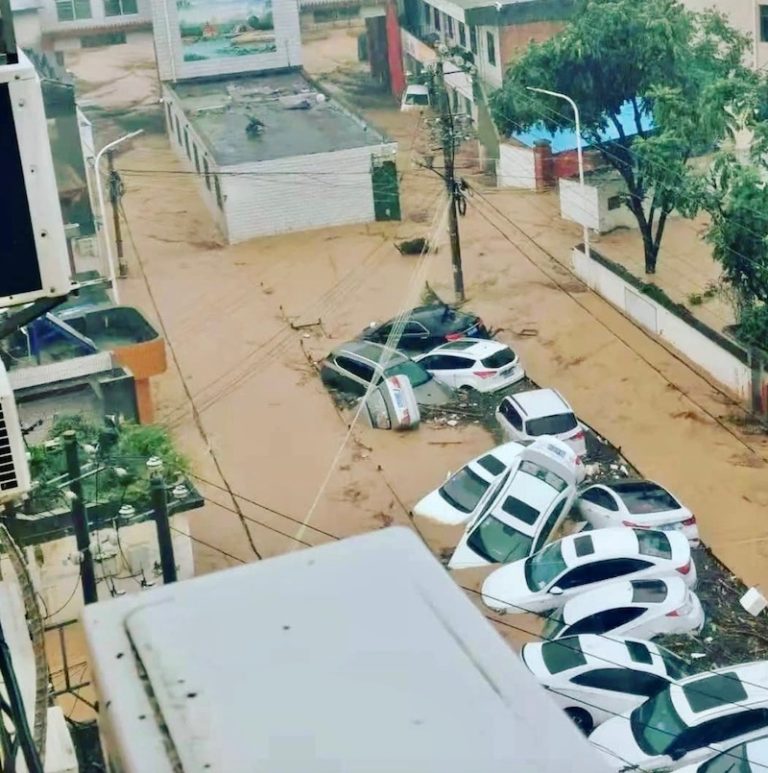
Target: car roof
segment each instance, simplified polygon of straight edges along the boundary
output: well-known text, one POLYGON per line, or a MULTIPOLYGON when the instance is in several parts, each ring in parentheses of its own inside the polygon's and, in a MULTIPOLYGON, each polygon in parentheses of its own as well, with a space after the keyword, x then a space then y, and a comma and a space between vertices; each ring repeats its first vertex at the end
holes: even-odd
POLYGON ((509 442, 491 449, 468 462, 465 466, 471 466, 472 471, 478 474, 485 479, 490 481, 501 475, 510 467, 525 448, 523 445, 515 442, 509 442), (496 473, 480 462, 488 457, 493 457, 503 465, 505 469, 496 473))
POLYGON ((740 707, 748 707, 757 704, 768 704, 768 661, 759 661, 750 663, 721 668, 681 680, 669 689, 673 704, 683 720, 689 725, 695 725, 719 715, 730 713, 740 707), (713 697, 721 699, 713 701, 713 697))
POLYGON ((503 350, 511 348, 509 346, 498 341, 486 339, 466 338, 461 338, 440 345, 430 352, 430 354, 442 352, 454 353, 458 355, 464 354, 481 359, 503 350))
POLYGON ((427 86, 419 84, 411 84, 406 87, 406 92, 416 94, 428 94, 429 90, 427 86))
POLYGON ((572 409, 560 394, 555 390, 546 388, 521 392, 506 397, 522 409, 526 419, 548 416, 565 413, 573 413, 572 409))
POLYGON ((336 347, 331 353, 333 357, 341 355, 352 355, 377 363, 383 358, 385 352, 389 352, 388 366, 410 359, 400 352, 390 347, 368 341, 351 341, 336 347))
POLYGON ((503 488, 489 512, 492 516, 512 526, 528 536, 534 536, 545 519, 541 516, 546 513, 554 499, 561 494, 548 484, 523 471, 518 469, 503 488), (507 510, 505 506, 510 496, 535 509, 538 513, 534 522, 529 523, 507 510))
POLYGON ((561 546, 563 558, 569 567, 577 566, 595 560, 614 557, 635 556, 639 554, 639 544, 635 531, 627 527, 614 527, 583 532, 563 537, 561 546))
MULTIPOLYGON (((619 580, 597 588, 585 591, 569 599, 563 608, 562 617, 568 625, 597 612, 615 607, 636 606, 646 607, 663 611, 670 607, 677 608, 688 593, 688 589, 683 579, 678 577, 669 577, 662 579, 619 580), (665 585, 667 590, 665 598, 657 602, 649 601, 635 601, 634 598, 637 591, 651 584, 665 585)), ((768 701, 768 691, 765 697, 768 701)))

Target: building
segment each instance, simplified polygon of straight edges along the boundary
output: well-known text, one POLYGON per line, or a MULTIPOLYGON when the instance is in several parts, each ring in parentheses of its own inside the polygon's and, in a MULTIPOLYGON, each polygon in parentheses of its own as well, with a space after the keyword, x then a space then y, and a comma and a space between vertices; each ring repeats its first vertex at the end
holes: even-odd
POLYGON ((264 235, 380 220, 400 219, 395 162, 396 145, 312 86, 298 70, 212 80, 192 80, 163 85, 169 135, 173 147, 187 168, 197 174, 200 191, 210 212, 231 244, 264 235))
POLYGON ((11 0, 17 42, 20 47, 53 52, 57 52, 61 64, 64 51, 80 48, 109 45, 150 39, 152 23, 150 0, 11 0))
POLYGON ((288 554, 87 607, 83 614, 91 667, 99 699, 99 726, 109 768, 131 773, 216 769, 234 773, 268 770, 272 773, 337 771, 447 773, 533 773, 603 773, 608 767, 500 636, 417 537, 407 528, 392 528, 288 554))
POLYGON ((749 64, 756 69, 765 69, 768 64, 768 3, 763 0, 681 0, 682 4, 690 10, 697 12, 713 9, 725 15, 731 26, 749 37, 752 41, 749 64))
POLYGON ((154 0, 155 42, 169 137, 182 163, 197 175, 199 189, 208 208, 230 244, 269 234, 380 220, 400 219, 395 157, 397 146, 309 81, 302 71, 298 4, 293 0, 253 0, 246 17, 240 9, 222 14, 211 0, 193 6, 154 0))

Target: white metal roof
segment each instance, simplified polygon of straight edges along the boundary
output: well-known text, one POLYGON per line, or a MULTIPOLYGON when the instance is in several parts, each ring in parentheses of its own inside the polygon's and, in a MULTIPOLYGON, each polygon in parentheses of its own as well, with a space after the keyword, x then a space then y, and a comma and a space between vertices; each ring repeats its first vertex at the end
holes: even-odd
POLYGON ((126 773, 171 771, 166 743, 173 746, 184 770, 286 773, 389 773, 399 771, 446 773, 532 771, 539 773, 602 773, 606 765, 410 529, 393 528, 90 606, 84 611, 85 627, 102 710, 101 727, 112 755, 117 748, 121 767, 126 773), (158 707, 169 733, 164 735, 154 706, 158 707), (139 678, 137 657, 146 671, 145 683, 139 678))

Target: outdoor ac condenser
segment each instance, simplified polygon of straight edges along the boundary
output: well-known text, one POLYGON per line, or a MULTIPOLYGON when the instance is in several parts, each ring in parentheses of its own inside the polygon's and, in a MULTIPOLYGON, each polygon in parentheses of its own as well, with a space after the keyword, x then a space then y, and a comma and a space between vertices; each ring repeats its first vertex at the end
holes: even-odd
POLYGON ((28 492, 30 488, 30 476, 25 444, 23 438, 14 395, 4 366, 0 363, 0 504, 15 499, 28 492))
POLYGON ((0 242, 0 308, 35 301, 41 298, 65 295, 73 289, 70 267, 39 77, 29 59, 19 50, 17 64, 0 64, 0 212, 2 216, 2 238, 0 242))

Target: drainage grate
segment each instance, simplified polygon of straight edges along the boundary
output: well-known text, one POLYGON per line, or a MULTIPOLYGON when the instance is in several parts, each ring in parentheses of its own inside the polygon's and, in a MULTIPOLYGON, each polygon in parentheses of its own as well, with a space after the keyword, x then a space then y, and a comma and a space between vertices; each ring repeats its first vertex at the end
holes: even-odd
POLYGON ((0 401, 0 491, 4 491, 18 487, 18 482, 11 445, 3 409, 2 401, 0 401))

